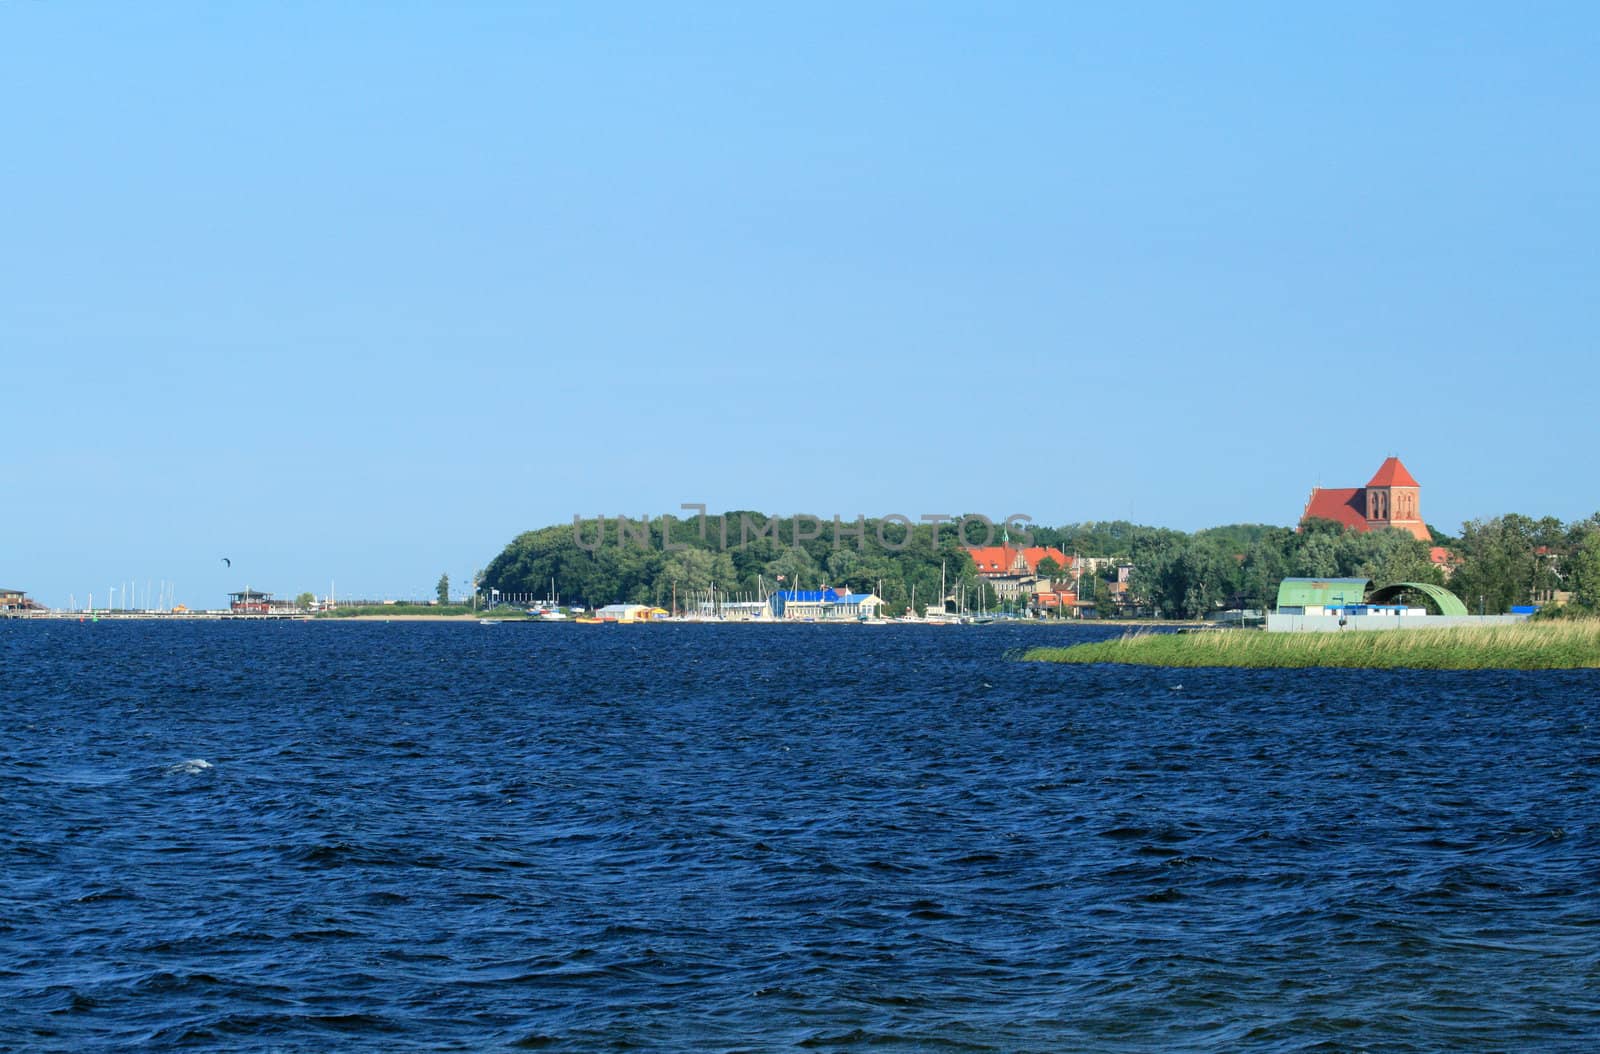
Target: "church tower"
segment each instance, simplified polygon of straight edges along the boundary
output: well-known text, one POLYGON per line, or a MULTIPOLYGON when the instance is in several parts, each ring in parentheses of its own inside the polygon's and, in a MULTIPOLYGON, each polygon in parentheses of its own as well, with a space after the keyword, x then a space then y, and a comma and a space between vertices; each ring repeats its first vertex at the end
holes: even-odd
POLYGON ((1430 537, 1420 514, 1420 486, 1396 456, 1388 457, 1365 488, 1366 517, 1368 529, 1398 528, 1426 541, 1430 537))

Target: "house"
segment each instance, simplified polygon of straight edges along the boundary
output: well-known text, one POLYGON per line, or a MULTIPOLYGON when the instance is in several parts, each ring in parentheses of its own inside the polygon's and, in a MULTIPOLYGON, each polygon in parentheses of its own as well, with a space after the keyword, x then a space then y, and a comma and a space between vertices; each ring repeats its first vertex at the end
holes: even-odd
POLYGON ((1069 615, 1079 607, 1077 594, 1068 583, 1062 582, 1042 584, 1032 595, 1033 606, 1039 611, 1061 612, 1069 615))
MULTIPOLYGON (((1332 520, 1350 529, 1362 532, 1389 528, 1402 530, 1425 542, 1431 541, 1431 535, 1420 514, 1420 485, 1397 457, 1390 455, 1364 487, 1348 488, 1313 488, 1300 520, 1302 527, 1310 519, 1332 520)), ((1443 563, 1443 558, 1436 558, 1435 562, 1443 563)))

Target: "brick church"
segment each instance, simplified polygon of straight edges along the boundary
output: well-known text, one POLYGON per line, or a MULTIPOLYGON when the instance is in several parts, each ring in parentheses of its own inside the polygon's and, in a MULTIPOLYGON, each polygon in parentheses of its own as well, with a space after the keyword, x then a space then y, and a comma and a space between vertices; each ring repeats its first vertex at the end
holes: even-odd
POLYGON ((1364 488, 1313 488, 1301 518, 1301 524, 1312 518, 1329 519, 1361 532, 1388 528, 1402 529, 1422 541, 1430 541, 1431 535, 1421 517, 1419 500, 1420 486, 1397 457, 1388 457, 1364 488))

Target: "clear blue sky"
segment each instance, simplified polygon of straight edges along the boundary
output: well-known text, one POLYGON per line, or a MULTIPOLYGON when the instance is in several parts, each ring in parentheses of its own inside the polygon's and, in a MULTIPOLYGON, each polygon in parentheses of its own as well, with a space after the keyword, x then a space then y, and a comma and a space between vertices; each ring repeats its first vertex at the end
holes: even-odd
POLYGON ((1126 14, 1067 4, 614 5, 108 3, 0 0, 0 362, 4 362, 0 582, 55 606, 130 580, 176 582, 180 602, 216 607, 230 588, 426 596, 442 571, 459 582, 523 529, 593 513, 660 513, 693 501, 781 513, 1025 512, 1044 523, 1123 518, 1188 530, 1235 521, 1293 523, 1312 485, 1359 485, 1393 452, 1423 483, 1423 514, 1442 528, 1510 511, 1575 519, 1600 509, 1595 393, 1600 390, 1600 9, 1590 4, 1487 5, 1151 6, 1126 14))

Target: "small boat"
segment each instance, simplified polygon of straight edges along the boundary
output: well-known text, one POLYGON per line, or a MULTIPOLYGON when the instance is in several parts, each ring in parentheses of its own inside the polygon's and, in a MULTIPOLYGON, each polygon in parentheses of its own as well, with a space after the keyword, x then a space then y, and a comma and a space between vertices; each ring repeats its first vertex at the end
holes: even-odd
POLYGON ((481 625, 498 625, 504 620, 491 618, 480 618, 477 622, 481 625))

